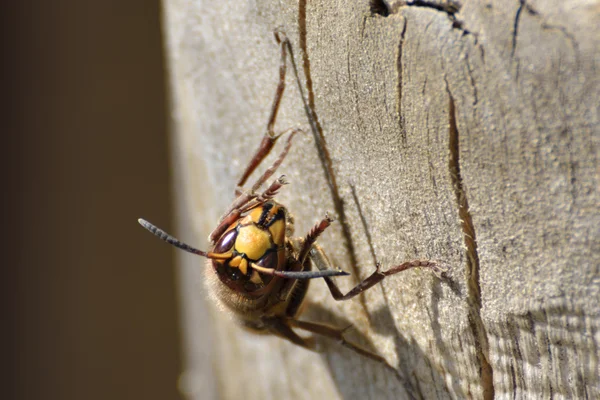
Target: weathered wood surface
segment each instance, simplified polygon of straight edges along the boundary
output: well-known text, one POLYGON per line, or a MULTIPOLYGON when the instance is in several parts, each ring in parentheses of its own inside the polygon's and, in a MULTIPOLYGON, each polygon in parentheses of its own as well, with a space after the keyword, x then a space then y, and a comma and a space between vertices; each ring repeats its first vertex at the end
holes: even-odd
MULTIPOLYGON (((325 354, 313 354, 276 338, 251 336, 208 305, 202 283, 203 260, 181 254, 183 332, 187 345, 187 371, 180 386, 192 398, 346 398, 351 399, 442 398, 599 398, 600 284, 599 150, 600 142, 600 4, 596 1, 490 1, 383 3, 371 9, 368 1, 314 0, 195 1, 165 0, 166 53, 170 67, 174 129, 173 153, 181 237, 200 246, 231 199, 236 180, 262 136, 277 80, 279 53, 271 32, 280 26, 291 39, 305 97, 313 104, 322 131, 299 137, 281 170, 291 182, 278 198, 295 214, 297 235, 303 234, 329 210, 339 219, 320 241, 336 264, 363 278, 372 272, 376 259, 386 266, 416 258, 441 259, 450 266, 449 278, 440 281, 427 271, 412 270, 390 278, 358 299, 343 303, 332 301, 323 282, 312 282, 309 300, 320 308, 306 317, 354 325, 353 337, 378 350, 406 380, 334 343, 324 342, 325 354)), ((294 78, 291 73, 277 126, 281 130, 292 127, 310 128, 294 78)), ((354 278, 338 279, 344 288, 351 288, 354 278)))

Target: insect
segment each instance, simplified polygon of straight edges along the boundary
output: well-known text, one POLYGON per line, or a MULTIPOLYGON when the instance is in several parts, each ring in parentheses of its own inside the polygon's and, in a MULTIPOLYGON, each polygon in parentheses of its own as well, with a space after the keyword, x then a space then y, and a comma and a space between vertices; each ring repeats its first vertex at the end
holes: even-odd
POLYGON ((275 39, 280 46, 281 56, 279 72, 279 80, 267 125, 267 132, 238 182, 234 200, 209 237, 211 244, 211 251, 202 251, 180 241, 147 221, 140 219, 138 223, 161 239, 181 249, 208 259, 205 272, 212 297, 224 308, 230 311, 243 326, 257 332, 275 334, 305 348, 315 350, 315 341, 301 336, 294 329, 298 329, 337 340, 345 346, 376 361, 387 363, 380 355, 365 349, 345 338, 343 329, 299 319, 302 304, 306 296, 310 279, 323 278, 333 298, 338 301, 351 299, 380 282, 387 277, 408 269, 418 267, 427 267, 439 272, 440 268, 436 262, 419 260, 406 262, 383 271, 378 263, 375 271, 344 295, 332 278, 349 274, 340 269, 332 268, 323 250, 315 241, 329 227, 333 220, 327 215, 312 228, 305 237, 293 237, 293 220, 286 207, 275 200, 277 193, 286 183, 284 176, 279 177, 260 193, 260 189, 276 171, 290 150, 294 136, 302 131, 294 128, 279 134, 275 134, 274 127, 285 85, 287 51, 292 46, 283 32, 275 31, 275 39), (248 191, 243 188, 250 176, 272 150, 276 142, 286 134, 287 140, 284 147, 272 165, 260 176, 248 191))

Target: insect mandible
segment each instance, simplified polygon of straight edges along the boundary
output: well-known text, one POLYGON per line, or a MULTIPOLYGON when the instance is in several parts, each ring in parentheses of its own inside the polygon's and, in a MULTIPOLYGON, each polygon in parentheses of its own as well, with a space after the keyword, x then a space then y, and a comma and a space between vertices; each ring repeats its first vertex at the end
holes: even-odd
POLYGON ((211 295, 222 307, 230 311, 243 326, 254 331, 271 333, 284 338, 295 344, 316 351, 315 342, 296 333, 295 328, 337 340, 343 345, 373 360, 387 364, 383 357, 344 338, 345 328, 336 328, 324 324, 301 320, 299 316, 311 279, 320 278, 324 279, 333 298, 338 301, 350 299, 370 288, 389 276, 411 268, 422 267, 432 268, 436 272, 443 271, 437 262, 425 260, 417 260, 406 262, 383 271, 378 263, 374 272, 344 295, 331 277, 350 275, 339 269, 332 268, 323 250, 315 241, 330 226, 332 219, 327 215, 311 229, 305 237, 293 237, 293 221, 285 206, 274 200, 277 193, 286 182, 282 175, 260 193, 260 189, 279 167, 290 150, 293 137, 302 130, 292 129, 279 134, 275 133, 274 126, 285 86, 287 52, 292 46, 283 32, 275 30, 275 39, 280 46, 281 58, 279 72, 279 80, 267 125, 267 131, 239 181, 235 193, 235 198, 209 237, 211 244, 211 251, 202 251, 182 242, 145 220, 138 220, 143 227, 163 240, 176 247, 208 259, 205 273, 211 295), (283 149, 274 162, 257 180, 249 190, 243 188, 249 177, 271 151, 278 139, 286 135, 287 140, 283 149))

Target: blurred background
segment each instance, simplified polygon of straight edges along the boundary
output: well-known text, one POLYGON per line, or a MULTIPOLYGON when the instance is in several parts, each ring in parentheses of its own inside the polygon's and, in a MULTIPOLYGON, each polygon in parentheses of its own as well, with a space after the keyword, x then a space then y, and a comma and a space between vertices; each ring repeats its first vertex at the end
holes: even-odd
POLYGON ((171 214, 166 75, 162 49, 161 13, 159 0, 95 1, 66 0, 55 2, 41 1, 5 2, 2 13, 5 116, 4 166, 6 203, 3 209, 5 225, 4 253, 3 324, 9 364, 6 389, 9 399, 176 399, 181 365, 178 307, 173 251, 139 227, 136 218, 144 216, 168 230, 171 226, 171 214))

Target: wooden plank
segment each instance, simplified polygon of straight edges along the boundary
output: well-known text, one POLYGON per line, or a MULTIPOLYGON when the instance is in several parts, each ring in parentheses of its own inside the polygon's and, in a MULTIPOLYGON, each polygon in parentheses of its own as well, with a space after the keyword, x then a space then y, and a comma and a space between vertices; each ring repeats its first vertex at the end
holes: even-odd
MULTIPOLYGON (((318 115, 318 128, 298 139, 280 171, 291 181, 278 198, 295 215, 296 233, 302 235, 329 210, 338 220, 320 241, 335 264, 355 274, 354 279, 337 279, 346 290, 373 271, 376 259, 385 267, 416 258, 440 259, 449 265, 448 279, 440 280, 427 271, 413 270, 387 279, 358 299, 336 304, 322 282, 312 282, 308 319, 353 324, 353 337, 378 351, 397 370, 396 374, 332 342, 323 341, 324 354, 313 354, 275 338, 250 336, 214 310, 199 318, 190 311, 204 302, 198 289, 199 261, 183 268, 189 347, 206 349, 188 353, 190 366, 186 387, 195 397, 302 398, 437 398, 548 397, 591 398, 599 395, 598 353, 600 240, 598 147, 599 119, 598 112, 600 35, 599 8, 588 2, 544 2, 518 3, 467 1, 449 8, 448 2, 370 2, 320 1, 165 2, 167 46, 173 98, 175 136, 174 147, 182 221, 198 239, 206 236, 230 201, 236 180, 263 134, 277 80, 279 53, 271 32, 278 26, 291 38, 304 96, 318 115)), ((290 73, 277 128, 300 127, 311 131, 298 89, 290 73)))

